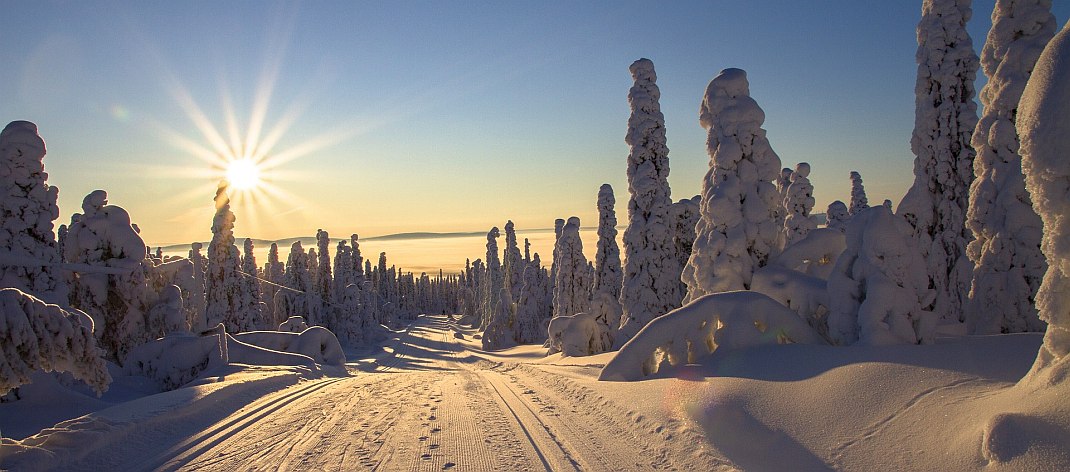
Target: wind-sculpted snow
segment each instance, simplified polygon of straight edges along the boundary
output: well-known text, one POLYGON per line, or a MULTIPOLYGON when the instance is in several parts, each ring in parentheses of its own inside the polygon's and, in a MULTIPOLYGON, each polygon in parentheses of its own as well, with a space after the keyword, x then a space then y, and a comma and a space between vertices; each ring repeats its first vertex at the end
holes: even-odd
POLYGON ((578 313, 573 315, 557 316, 550 320, 548 330, 549 348, 547 352, 548 355, 560 352, 565 356, 588 356, 608 351, 613 346, 608 327, 593 313, 578 313))
POLYGON ((304 355, 321 364, 336 366, 344 365, 346 361, 345 355, 335 335, 328 329, 317 326, 313 326, 299 333, 294 333, 274 331, 256 331, 232 334, 233 338, 246 344, 252 345, 266 349, 304 355))
POLYGON ((792 310, 763 294, 749 291, 735 291, 708 295, 653 320, 619 351, 602 370, 598 380, 635 381, 657 373, 664 363, 674 366, 697 362, 700 358, 720 349, 728 350, 760 345, 797 343, 806 344, 825 344, 820 336, 792 310))
POLYGON ((56 305, 48 304, 15 288, 0 289, 0 364, 0 394, 5 394, 11 389, 28 382, 30 374, 35 370, 68 372, 91 387, 100 395, 112 380, 96 343, 90 318, 84 314, 65 310, 56 305))
POLYGON ((1019 105, 1017 127, 1021 142, 1022 168, 1025 175, 1027 187, 1044 225, 1042 249, 1048 261, 1048 268, 1036 298, 1040 318, 1049 325, 1034 370, 1040 370, 1055 366, 1053 380, 1060 379, 1065 382, 1070 371, 1070 332, 1070 198, 1070 138, 1070 79, 1070 22, 1048 44, 1038 61, 1019 105))
POLYGON ((749 288, 753 272, 767 263, 779 250, 781 229, 777 224, 781 206, 777 190, 773 183, 781 167, 780 159, 773 151, 761 126, 765 118, 764 112, 750 96, 746 72, 739 69, 725 69, 709 83, 700 110, 700 124, 708 130, 707 146, 711 165, 702 182, 701 217, 696 226, 696 237, 691 256, 681 276, 688 289, 685 304, 707 294, 749 288))
POLYGON ((1044 331, 1045 325, 1039 319, 1033 302, 1047 265, 1040 247, 1042 224, 1026 191, 1015 123, 1019 101, 1038 57, 1055 32, 1055 19, 1051 12, 1051 0, 999 0, 993 13, 993 25, 981 54, 981 64, 989 80, 979 94, 984 111, 971 139, 977 155, 974 165, 975 180, 971 186, 966 224, 975 239, 968 244, 966 252, 975 265, 969 299, 965 308, 968 331, 973 334, 997 334, 1003 332, 1044 331))

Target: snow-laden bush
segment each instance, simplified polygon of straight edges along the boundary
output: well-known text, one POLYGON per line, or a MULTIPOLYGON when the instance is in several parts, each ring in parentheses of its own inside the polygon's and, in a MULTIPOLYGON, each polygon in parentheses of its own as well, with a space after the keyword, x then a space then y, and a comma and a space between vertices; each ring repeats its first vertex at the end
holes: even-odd
POLYGON ((826 280, 777 265, 769 265, 755 272, 752 283, 752 290, 766 295, 797 313, 799 317, 807 322, 815 331, 827 338, 827 319, 830 307, 826 280))
POLYGON ((46 303, 31 295, 14 288, 0 289, 0 395, 30 381, 29 376, 34 370, 68 372, 94 389, 98 395, 107 389, 111 379, 93 334, 92 320, 86 314, 64 310, 56 305, 46 303))
POLYGON ((201 376, 201 372, 228 364, 228 351, 220 334, 210 334, 206 336, 199 336, 188 333, 175 333, 143 344, 131 350, 124 364, 124 372, 129 375, 140 375, 155 380, 165 390, 172 390, 180 387, 201 376))
POLYGON ((708 295, 653 320, 619 351, 602 370, 598 380, 629 381, 640 380, 644 377, 656 373, 665 362, 673 366, 694 362, 718 349, 737 349, 761 345, 797 343, 806 344, 825 344, 820 336, 792 310, 763 294, 750 291, 734 291, 708 295))
POLYGON ((842 232, 846 228, 846 223, 850 217, 849 211, 847 207, 842 201, 836 200, 829 204, 826 211, 826 227, 832 229, 836 229, 842 232))
POLYGON ((1022 168, 1034 205, 1044 224, 1042 249, 1048 261, 1048 268, 1036 298, 1040 318, 1049 324, 1032 374, 1048 373, 1047 382, 1065 382, 1070 376, 1070 201, 1067 197, 1070 193, 1070 142, 1067 138, 1070 134, 1070 86, 1070 23, 1068 23, 1047 46, 1039 58, 1024 92, 1018 110, 1017 130, 1021 141, 1022 168))
POLYGON ((797 165, 790 178, 791 183, 788 187, 786 194, 782 203, 785 214, 784 225, 784 245, 790 245, 804 237, 807 233, 817 227, 810 215, 815 203, 813 196, 813 187, 808 178, 811 169, 808 163, 803 162, 797 165))
POLYGON ((321 364, 338 366, 344 365, 346 360, 345 355, 335 335, 327 329, 319 326, 313 326, 299 333, 293 333, 274 331, 256 331, 232 334, 234 338, 244 343, 267 349, 306 355, 321 364))
POLYGON ((549 344, 548 355, 560 352, 566 357, 587 356, 605 352, 612 348, 612 340, 607 326, 603 323, 592 313, 579 313, 572 315, 557 316, 551 319, 548 328, 548 334, 549 344))
POLYGON ((837 344, 846 345, 857 343, 870 345, 932 343, 935 338, 936 316, 924 308, 930 305, 935 294, 928 286, 925 263, 915 245, 911 227, 901 218, 892 214, 886 207, 869 207, 853 216, 846 230, 846 248, 838 259, 828 282, 831 309, 828 321, 830 338, 837 344))
POLYGON ((1015 123, 1019 101, 1038 57, 1055 32, 1056 25, 1049 0, 1002 0, 997 2, 993 15, 993 24, 981 55, 981 64, 989 80, 979 94, 984 111, 971 139, 977 154, 974 164, 975 179, 970 187, 969 206, 966 223, 975 238, 967 245, 967 255, 975 265, 969 299, 965 308, 968 332, 972 334, 996 334, 1004 332, 1044 331, 1045 325, 1038 317, 1034 299, 1047 267, 1041 248, 1042 222, 1034 209, 1025 185, 1015 123))
POLYGON ((291 316, 278 326, 278 331, 282 332, 299 333, 309 328, 303 317, 299 316, 291 316))

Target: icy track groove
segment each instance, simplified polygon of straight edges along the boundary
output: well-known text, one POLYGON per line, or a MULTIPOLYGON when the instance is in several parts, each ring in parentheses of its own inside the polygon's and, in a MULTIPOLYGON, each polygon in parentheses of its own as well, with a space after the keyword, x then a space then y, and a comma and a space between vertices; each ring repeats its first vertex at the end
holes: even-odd
MULTIPOLYGON (((671 459, 680 456, 673 433, 689 442, 688 430, 652 426, 639 415, 542 366, 492 362, 482 351, 471 350, 452 336, 457 328, 445 317, 424 316, 397 338, 391 354, 372 372, 354 370, 351 377, 306 381, 257 399, 203 429, 156 438, 141 463, 120 465, 125 470, 181 470, 206 471, 265 470, 325 471, 358 470, 393 471, 591 471, 681 469, 687 467, 671 459)), ((102 462, 91 453, 68 466, 72 469, 91 469, 102 462)))

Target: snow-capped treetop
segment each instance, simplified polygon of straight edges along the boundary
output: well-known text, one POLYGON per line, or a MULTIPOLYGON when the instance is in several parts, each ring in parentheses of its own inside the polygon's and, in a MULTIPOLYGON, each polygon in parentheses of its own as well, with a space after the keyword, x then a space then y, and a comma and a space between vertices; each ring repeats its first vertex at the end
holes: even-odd
POLYGON ((783 203, 785 214, 784 228, 785 246, 789 245, 805 237, 809 231, 816 228, 816 223, 809 217, 815 202, 813 195, 813 187, 808 178, 810 171, 810 165, 804 162, 798 164, 790 179, 791 183, 784 198, 783 203))
POLYGON ((1040 245, 1042 229, 1041 219, 1034 210, 1025 187, 1015 123, 1018 103, 1037 59, 1055 31, 1055 19, 1051 12, 1051 0, 998 0, 992 15, 993 24, 981 55, 981 64, 989 80, 979 93, 984 112, 972 136, 972 145, 977 152, 966 223, 974 238, 967 246, 967 254, 975 266, 969 300, 965 307, 968 332, 972 334, 996 334, 1003 332, 1044 331, 1045 325, 1038 317, 1033 301, 1047 267, 1040 245))
POLYGON ((1019 104, 1017 119, 1017 129, 1021 144, 1022 167, 1028 189, 1044 225, 1042 248, 1049 265, 1035 301, 1041 318, 1049 324, 1034 370, 1040 370, 1058 364, 1062 373, 1054 378, 1067 379, 1066 370, 1070 368, 1066 361, 1070 349, 1070 300, 1070 200, 1066 197, 1070 192, 1070 167, 1066 165, 1070 150, 1070 108, 1065 105, 1070 102, 1070 22, 1050 42, 1038 60, 1019 104))
POLYGON ((691 257, 681 276, 689 289, 684 304, 710 293, 748 289, 754 270, 765 265, 779 249, 781 227, 777 226, 781 206, 774 183, 781 169, 781 161, 771 147, 761 126, 765 117, 764 112, 750 96, 746 73, 739 69, 725 69, 709 83, 699 112, 699 121, 708 130, 707 151, 710 157, 710 166, 702 185, 701 217, 696 226, 696 237, 691 257))
POLYGON ((65 259, 70 262, 87 263, 106 262, 108 266, 132 268, 146 258, 146 245, 131 224, 128 212, 123 208, 108 204, 106 191, 96 189, 84 198, 82 207, 85 213, 74 218, 68 232, 68 239, 65 245, 65 259))
POLYGON ((652 61, 640 58, 629 67, 634 82, 627 96, 631 110, 625 140, 629 147, 627 170, 630 198, 628 208, 628 224, 623 239, 625 256, 623 266, 624 275, 621 302, 623 312, 618 343, 624 343, 650 320, 675 308, 679 302, 679 263, 676 258, 673 237, 676 231, 670 213, 671 201, 668 181, 669 167, 664 120, 659 104, 660 94, 652 61))
MULTIPOLYGON (((14 121, 7 125, 0 134, 0 219, 3 223, 3 229, 0 233, 0 247, 18 257, 23 257, 47 264, 61 262, 53 229, 53 221, 60 215, 57 204, 58 188, 47 184, 47 175, 44 171, 43 158, 46 152, 44 140, 38 135, 36 124, 24 121, 14 121)), ((48 302, 66 304, 68 291, 62 277, 54 273, 50 266, 0 266, 0 287, 18 288, 48 302)))
POLYGON ((590 292, 590 281, 588 267, 588 262, 582 251, 582 242, 579 235, 580 219, 574 216, 569 218, 563 229, 556 248, 560 261, 558 267, 557 278, 554 288, 553 313, 554 317, 574 315, 578 313, 587 311, 590 292))
POLYGON ((856 171, 850 171, 851 189, 851 203, 849 209, 849 214, 853 215, 865 208, 868 208, 868 202, 860 173, 856 171))
POLYGON ((523 267, 521 254, 517 242, 514 224, 510 219, 505 226, 506 243, 503 253, 503 275, 505 282, 510 290, 510 294, 513 300, 519 300, 523 283, 522 276, 523 267))
POLYGON ((837 200, 829 204, 826 213, 827 227, 844 231, 846 227, 846 222, 850 217, 848 207, 841 201, 837 200))

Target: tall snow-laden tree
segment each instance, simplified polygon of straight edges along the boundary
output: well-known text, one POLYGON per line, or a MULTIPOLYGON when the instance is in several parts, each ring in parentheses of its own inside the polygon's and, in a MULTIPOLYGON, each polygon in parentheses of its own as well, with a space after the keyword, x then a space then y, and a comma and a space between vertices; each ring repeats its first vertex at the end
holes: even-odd
POLYGON ((307 254, 298 240, 292 244, 285 267, 284 284, 289 290, 280 290, 275 297, 276 320, 281 319, 285 321, 294 316, 299 316, 308 321, 311 298, 312 284, 307 254))
POLYGON ((675 227, 670 214, 671 201, 668 180, 669 166, 663 114, 660 110, 660 95, 653 63, 644 57, 631 64, 630 70, 634 83, 629 92, 628 97, 631 113, 625 138, 630 150, 627 162, 627 173, 630 197, 628 207, 628 224, 623 237, 624 252, 623 283, 620 301, 623 311, 616 343, 620 345, 629 340, 652 319, 676 308, 680 300, 678 279, 680 272, 673 239, 675 227))
MULTIPOLYGON (((598 238, 595 256, 595 265, 594 278, 589 310, 600 325, 604 325, 607 336, 607 349, 611 348, 622 313, 619 301, 623 278, 619 248, 616 240, 617 234, 617 221, 614 208, 615 200, 612 187, 608 184, 603 184, 599 191, 597 204, 599 215, 598 238)), ((676 222, 680 224, 680 217, 676 222)))
POLYGON ((850 215, 854 215, 864 209, 869 207, 867 198, 860 173, 856 171, 850 171, 851 189, 851 203, 848 211, 850 215))
POLYGON ((265 301, 265 322, 273 329, 286 320, 276 318, 275 298, 280 289, 277 285, 283 285, 285 282, 284 277, 285 271, 284 264, 280 261, 277 243, 272 243, 269 249, 268 256, 268 260, 264 267, 264 278, 271 283, 262 285, 262 297, 265 301))
POLYGON ((61 261, 53 231, 54 221, 59 215, 57 187, 48 185, 43 160, 46 153, 45 141, 38 135, 37 125, 26 121, 12 121, 0 133, 0 203, 0 224, 4 230, 0 232, 0 247, 8 253, 0 261, 0 288, 17 288, 49 303, 67 304, 68 289, 62 276, 56 272, 52 265, 61 261))
POLYGON ((546 332, 541 325, 543 314, 542 299, 544 298, 543 289, 539 276, 540 269, 534 264, 527 264, 524 269, 523 278, 523 284, 521 296, 517 303, 514 331, 515 341, 521 344, 526 344, 542 342, 546 336, 546 332))
POLYGON ((203 248, 203 244, 199 242, 193 242, 189 254, 189 258, 193 264, 193 285, 189 302, 194 317, 189 320, 191 328, 194 332, 199 332, 207 329, 206 310, 206 288, 207 284, 206 279, 207 258, 200 252, 203 248))
POLYGON ((246 238, 243 248, 243 255, 241 263, 241 269, 244 274, 241 280, 245 286, 243 293, 247 298, 245 302, 246 308, 252 317, 250 329, 272 329, 276 327, 265 315, 264 307, 261 303, 261 283, 259 279, 258 268, 255 258, 252 238, 246 238))
POLYGON ((829 228, 838 229, 841 231, 845 231, 847 222, 850 218, 849 209, 842 201, 837 200, 831 203, 830 203, 826 211, 826 226, 829 228))
POLYGON ((781 166, 780 159, 772 149, 761 126, 765 117, 764 112, 749 95, 749 85, 745 71, 732 68, 724 70, 709 83, 700 110, 700 123, 708 130, 707 151, 710 157, 710 168, 702 183, 701 217, 696 226, 696 238, 691 256, 682 274, 682 280, 687 284, 688 292, 684 305, 709 293, 749 289, 753 272, 766 264, 777 253, 781 230, 776 224, 780 206, 774 181, 781 166))
POLYGON ((582 251, 582 242, 579 235, 580 221, 578 217, 570 217, 563 229, 555 251, 559 257, 557 279, 554 286, 553 317, 568 316, 587 311, 591 286, 588 268, 588 262, 582 251))
POLYGON ((1055 19, 1051 12, 1051 0, 998 0, 992 15, 993 25, 981 54, 981 65, 989 81, 979 93, 984 112, 972 136, 972 144, 977 153, 974 165, 975 179, 971 185, 966 223, 975 239, 967 245, 967 254, 974 266, 970 297, 965 309, 968 332, 972 334, 988 334, 1045 330, 1045 325, 1038 317, 1034 299, 1047 267, 1041 248, 1042 224, 1026 191, 1015 124, 1018 104, 1037 59, 1055 31, 1055 19))
POLYGON ((786 216, 784 220, 785 247, 804 238, 809 232, 817 226, 811 218, 810 214, 815 203, 813 196, 813 187, 808 178, 810 165, 804 162, 798 164, 790 177, 791 183, 788 188, 783 203, 784 211, 786 216))
POLYGON ((1070 305, 1070 201, 1067 197, 1070 191, 1070 128, 1070 50, 1070 22, 1048 44, 1037 61, 1019 104, 1016 126, 1021 145, 1022 168, 1029 193, 1044 226, 1041 246, 1049 264, 1036 297, 1036 304, 1040 318, 1048 324, 1032 373, 1027 377, 1050 383, 1070 381, 1070 305))
POLYGON ((916 157, 914 164, 915 181, 899 205, 897 214, 906 218, 914 229, 918 245, 927 263, 931 287, 938 291, 932 307, 925 307, 944 319, 964 320, 962 308, 969 292, 972 264, 966 256, 966 246, 972 237, 965 224, 969 190, 973 177, 973 164, 975 153, 969 142, 977 121, 974 84, 978 63, 966 25, 972 14, 969 0, 925 0, 917 32, 918 39, 915 126, 910 145, 916 157))
POLYGON ((230 208, 230 200, 226 192, 228 185, 224 180, 218 187, 214 198, 216 211, 212 227, 213 238, 209 245, 206 284, 206 319, 209 327, 223 322, 228 332, 250 331, 254 322, 254 317, 244 302, 249 298, 245 292, 245 286, 240 273, 240 259, 233 232, 235 217, 230 208))
POLYGON ((482 303, 482 327, 486 328, 494 316, 497 315, 499 305, 501 301, 501 289, 503 285, 503 277, 502 270, 497 243, 497 238, 501 236, 498 227, 494 227, 487 233, 486 254, 486 277, 484 288, 482 303))
POLYGON ((515 230, 513 222, 510 219, 505 226, 505 236, 506 244, 504 249, 503 266, 504 281, 505 287, 509 288, 512 300, 519 300, 522 286, 522 280, 523 262, 517 241, 515 230))
POLYGON ((328 247, 330 240, 328 233, 318 228, 317 233, 317 263, 315 267, 316 274, 313 278, 315 285, 315 292, 319 300, 319 311, 310 322, 335 330, 335 323, 331 316, 332 310, 329 309, 332 297, 331 290, 333 279, 330 256, 328 247))
MULTIPOLYGON (((700 214, 701 195, 696 195, 689 199, 682 199, 673 204, 671 208, 672 217, 675 223, 675 229, 674 240, 676 256, 681 268, 685 267, 692 251, 696 235, 695 231, 700 214)), ((686 297, 687 287, 681 279, 679 295, 682 299, 686 297)))

